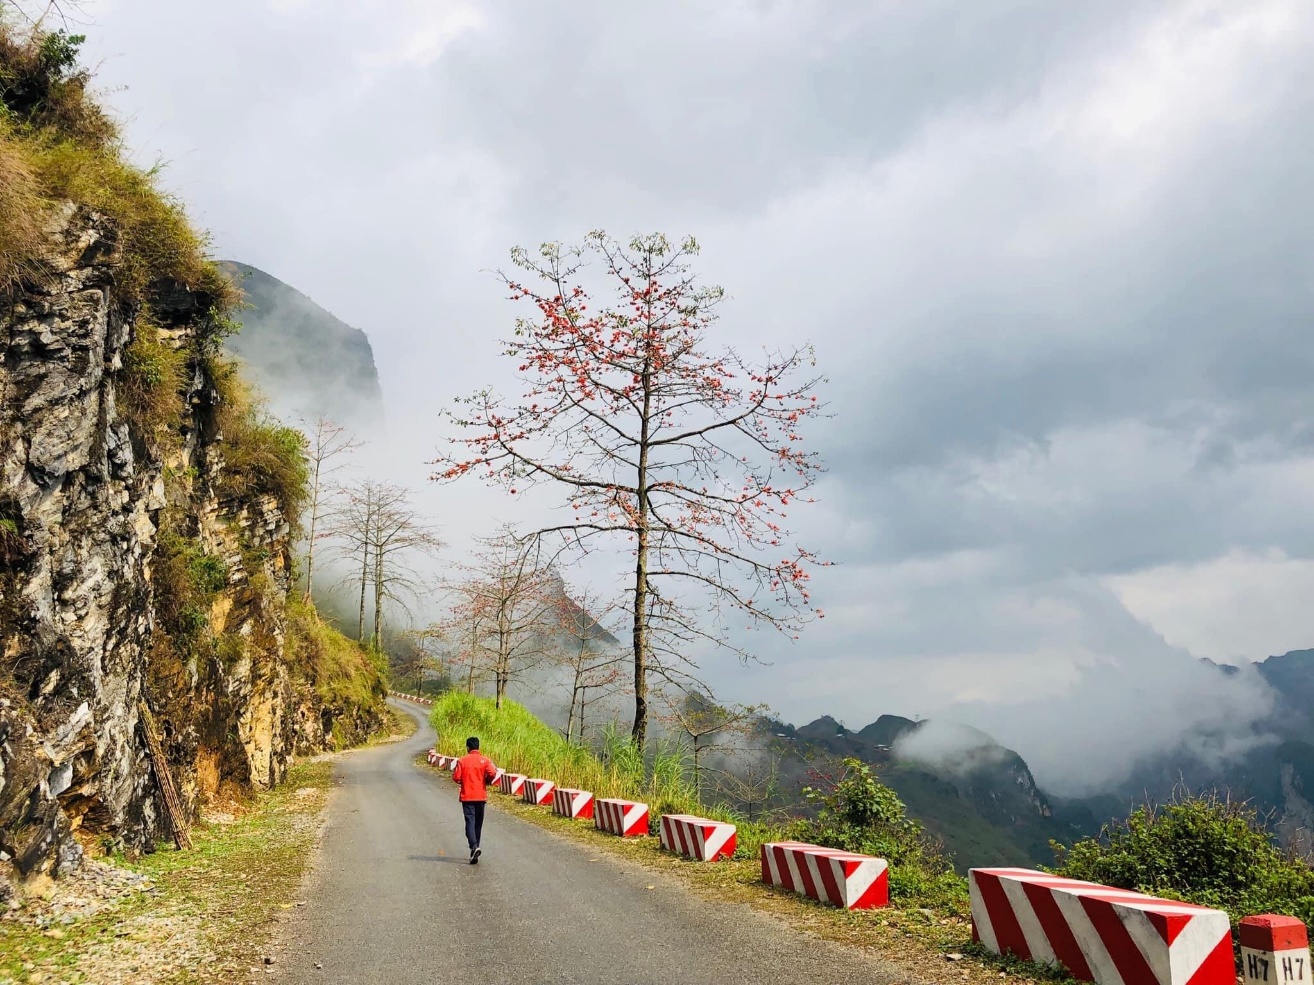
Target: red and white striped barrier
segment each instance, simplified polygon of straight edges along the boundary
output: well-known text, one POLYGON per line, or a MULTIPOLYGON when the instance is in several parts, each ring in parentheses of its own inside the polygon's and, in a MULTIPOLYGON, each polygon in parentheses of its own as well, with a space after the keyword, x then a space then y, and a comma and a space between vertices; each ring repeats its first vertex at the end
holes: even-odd
POLYGON ((612 798, 602 798, 595 801, 594 821, 597 829, 624 837, 645 836, 649 833, 649 809, 647 804, 612 798))
POLYGON ((430 766, 436 765, 438 757, 438 755, 434 749, 430 748, 427 752, 427 760, 430 766))
POLYGON ((550 804, 552 800, 552 795, 555 785, 553 781, 536 778, 526 778, 524 782, 522 797, 525 802, 536 805, 550 804))
POLYGON ((796 842, 763 844, 761 851, 762 878, 765 883, 783 888, 844 909, 869 909, 887 906, 889 902, 888 863, 884 859, 796 842))
POLYGON ((499 767, 495 769, 495 774, 491 784, 500 788, 500 783, 501 779, 505 774, 505 770, 499 767))
POLYGON ((1289 916, 1260 915, 1243 918, 1239 926, 1239 937, 1242 971, 1246 985, 1309 985, 1311 977, 1311 960, 1306 925, 1300 920, 1289 916))
POLYGON ((582 819, 592 819, 594 815, 594 797, 591 792, 570 788, 557 788, 553 793, 553 813, 564 817, 582 819))
POLYGON ((661 815, 659 829, 661 847, 665 849, 699 861, 712 861, 733 856, 736 846, 736 825, 688 815, 668 815, 661 815))
POLYGON ((502 793, 515 796, 519 796, 523 794, 525 782, 527 778, 523 775, 511 773, 504 773, 499 781, 499 789, 502 793))
POLYGON ((433 704, 432 699, 425 698, 421 696, 394 691, 387 692, 393 697, 410 701, 419 704, 428 706, 433 704))
POLYGON ((996 953, 1011 953, 1023 959, 1064 967, 1074 978, 1106 985, 1234 985, 1235 973, 1229 917, 1222 911, 1025 869, 970 869, 969 880, 974 939, 996 953))

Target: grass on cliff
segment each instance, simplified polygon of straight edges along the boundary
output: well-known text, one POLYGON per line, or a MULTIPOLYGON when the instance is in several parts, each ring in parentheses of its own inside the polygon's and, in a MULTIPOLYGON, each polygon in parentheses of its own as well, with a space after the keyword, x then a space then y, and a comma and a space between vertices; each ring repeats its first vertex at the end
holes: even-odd
POLYGON ((245 499, 267 493, 275 498, 286 519, 295 526, 310 496, 310 471, 306 454, 307 440, 299 430, 282 424, 268 415, 256 393, 240 376, 236 364, 216 358, 206 359, 206 368, 219 394, 218 425, 222 440, 225 467, 219 478, 217 489, 221 496, 245 499))
MULTIPOLYGON (((286 659, 293 673, 306 680, 326 707, 338 713, 350 708, 366 709, 381 706, 388 695, 383 675, 386 668, 383 657, 345 636, 322 619, 312 605, 296 600, 289 600, 287 607, 286 659)), ((362 736, 342 733, 337 720, 334 727, 334 741, 339 748, 360 741, 362 736)))
POLYGON ((236 306, 240 295, 231 282, 206 255, 206 240, 189 223, 180 202, 157 186, 158 169, 144 171, 128 162, 115 124, 89 94, 90 73, 77 64, 83 36, 38 29, 20 22, 7 5, 0 4, 0 290, 40 276, 48 221, 59 201, 70 201, 110 218, 121 255, 120 289, 127 300, 145 300, 153 283, 169 278, 209 297, 216 313, 236 306))
POLYGON ((181 396, 188 373, 188 360, 186 352, 172 345, 161 336, 159 328, 147 318, 138 316, 134 337, 124 351, 124 374, 119 393, 122 411, 131 419, 141 434, 150 437, 176 436, 183 416, 184 406, 181 396))

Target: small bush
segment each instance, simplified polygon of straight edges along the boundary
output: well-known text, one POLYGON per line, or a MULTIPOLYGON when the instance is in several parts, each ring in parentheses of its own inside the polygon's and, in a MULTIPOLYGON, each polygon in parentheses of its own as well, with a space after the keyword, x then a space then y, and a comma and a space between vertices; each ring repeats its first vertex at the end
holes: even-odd
POLYGON ((286 656, 292 671, 312 685, 317 696, 329 707, 339 711, 353 709, 372 711, 380 708, 387 692, 384 676, 384 658, 345 636, 322 620, 312 606, 304 602, 289 599, 287 606, 286 656))
POLYGON ((891 899, 898 904, 928 907, 962 913, 967 903, 967 882, 955 873, 951 861, 936 842, 927 836, 919 822, 907 816, 906 806, 892 789, 880 783, 867 764, 853 757, 843 761, 843 772, 828 790, 804 788, 805 797, 821 806, 814 818, 796 822, 793 833, 799 840, 883 858, 889 862, 891 899))
POLYGON ((0 20, 0 105, 10 119, 33 128, 49 129, 93 146, 105 146, 116 137, 116 127, 87 94, 90 74, 77 66, 78 54, 86 36, 69 34, 62 30, 51 32, 24 30, 0 20))
POLYGON ((171 518, 166 517, 159 534, 152 578, 155 602, 155 613, 167 635, 187 650, 204 635, 210 624, 210 609, 218 595, 228 584, 228 570, 224 560, 206 552, 199 540, 182 535, 174 528, 171 518))
POLYGON ((1306 861, 1277 847, 1253 806, 1211 793, 1197 796, 1183 791, 1165 806, 1140 806, 1126 820, 1107 824, 1098 836, 1080 841, 1069 848, 1054 844, 1058 862, 1055 871, 1062 875, 1226 910, 1235 926, 1243 916, 1267 913, 1286 914, 1314 923, 1314 871, 1306 861))
POLYGON ((144 437, 157 437, 162 429, 176 430, 181 422, 184 409, 182 390, 186 380, 187 366, 187 353, 174 348, 161 338, 158 328, 145 317, 138 317, 135 336, 124 352, 124 365, 121 383, 122 409, 137 426, 144 437))
POLYGON ((225 451, 225 467, 219 476, 218 490, 221 495, 240 499, 267 493, 275 498, 288 521, 295 525, 309 497, 310 472, 306 454, 306 438, 297 429, 285 426, 265 413, 251 390, 238 376, 234 364, 209 359, 207 366, 220 396, 218 420, 225 451))

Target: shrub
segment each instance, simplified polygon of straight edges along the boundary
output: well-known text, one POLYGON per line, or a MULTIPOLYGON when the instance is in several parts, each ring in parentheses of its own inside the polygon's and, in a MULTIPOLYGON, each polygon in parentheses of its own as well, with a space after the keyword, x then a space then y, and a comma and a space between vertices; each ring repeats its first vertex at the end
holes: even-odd
POLYGON ((210 607, 228 582, 228 569, 223 559, 208 553, 197 539, 183 535, 176 530, 171 517, 165 515, 158 538, 152 580, 156 615, 165 633, 188 652, 210 626, 210 607))
POLYGON ((144 437, 156 437, 162 428, 176 429, 181 422, 184 406, 181 392, 186 380, 187 353, 174 348, 161 338, 158 328, 144 315, 137 320, 134 338, 124 351, 124 366, 120 389, 123 411, 137 426, 144 437))
POLYGON ((91 145, 104 146, 116 137, 116 128, 106 115, 87 95, 90 73, 77 67, 78 54, 85 37, 60 30, 49 32, 21 29, 0 19, 0 104, 9 118, 30 127, 49 129, 91 145))
POLYGON ((263 494, 273 495, 290 524, 295 525, 309 497, 310 472, 306 455, 306 440, 300 431, 282 424, 265 413, 252 391, 241 379, 232 363, 211 359, 205 363, 220 395, 218 422, 225 449, 225 466, 218 478, 218 490, 221 495, 240 499, 263 494))
POLYGON ((1227 910, 1235 926, 1243 916, 1268 913, 1296 916, 1308 923, 1314 922, 1314 871, 1306 861, 1277 847, 1253 806, 1211 793, 1197 796, 1183 791, 1165 806, 1145 805, 1135 810, 1125 821, 1111 822, 1095 837, 1080 841, 1069 848, 1054 843, 1057 859, 1056 872, 1066 876, 1227 910))
POLYGON ((18 29, 0 20, 0 286, 9 285, 39 269, 43 243, 42 225, 50 200, 68 200, 105 215, 110 219, 121 255, 118 286, 125 301, 145 300, 152 284, 171 279, 207 296, 220 313, 239 301, 239 290, 205 255, 205 240, 189 225, 180 202, 155 187, 156 170, 143 171, 127 163, 113 124, 86 94, 89 74, 75 66, 82 36, 18 29))
POLYGON ((930 907, 961 913, 965 908, 967 896, 966 881, 955 873, 951 862, 938 843, 928 837, 919 822, 907 816, 906 806, 893 790, 879 782, 868 765, 855 758, 844 759, 842 774, 828 789, 805 788, 804 797, 820 806, 815 817, 796 822, 793 833, 799 840, 886 859, 890 866, 890 889, 893 903, 930 907))
POLYGON ((340 710, 350 709, 373 710, 380 707, 387 693, 384 677, 384 657, 345 636, 320 618, 312 605, 302 601, 288 599, 287 610, 286 656, 292 671, 309 683, 317 696, 328 706, 340 710))

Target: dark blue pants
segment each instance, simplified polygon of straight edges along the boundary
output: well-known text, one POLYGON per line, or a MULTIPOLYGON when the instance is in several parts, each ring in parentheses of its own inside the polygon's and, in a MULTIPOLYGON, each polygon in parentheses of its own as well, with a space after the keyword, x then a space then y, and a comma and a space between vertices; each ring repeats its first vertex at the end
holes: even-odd
POLYGON ((486 803, 482 801, 462 802, 467 841, 471 850, 479 846, 485 812, 486 803))

